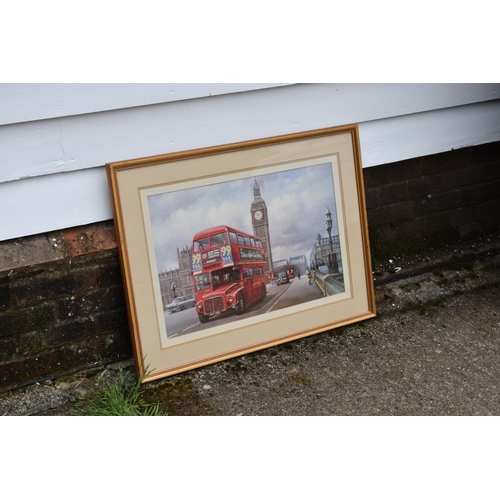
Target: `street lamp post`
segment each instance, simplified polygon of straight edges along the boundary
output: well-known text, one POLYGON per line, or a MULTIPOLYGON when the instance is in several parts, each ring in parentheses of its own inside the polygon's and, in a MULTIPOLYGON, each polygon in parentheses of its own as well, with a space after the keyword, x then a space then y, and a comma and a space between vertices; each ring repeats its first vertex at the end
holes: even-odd
POLYGON ((333 260, 332 256, 333 252, 333 248, 331 235, 332 225, 332 220, 331 213, 328 207, 327 208, 325 225, 328 233, 330 250, 328 256, 328 270, 329 274, 333 273, 333 260))
POLYGON ((311 263, 311 268, 317 270, 319 269, 319 256, 321 253, 321 247, 319 243, 318 245, 318 240, 316 240, 314 246, 314 264, 311 263), (318 249, 320 253, 318 256, 318 249))

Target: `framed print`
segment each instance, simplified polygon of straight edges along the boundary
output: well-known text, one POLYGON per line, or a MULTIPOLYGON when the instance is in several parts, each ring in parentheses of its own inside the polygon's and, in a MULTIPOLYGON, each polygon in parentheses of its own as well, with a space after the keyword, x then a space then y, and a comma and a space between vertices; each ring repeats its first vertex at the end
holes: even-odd
POLYGON ((148 371, 146 382, 376 316, 357 125, 318 130, 106 164, 111 194, 137 373, 148 371))

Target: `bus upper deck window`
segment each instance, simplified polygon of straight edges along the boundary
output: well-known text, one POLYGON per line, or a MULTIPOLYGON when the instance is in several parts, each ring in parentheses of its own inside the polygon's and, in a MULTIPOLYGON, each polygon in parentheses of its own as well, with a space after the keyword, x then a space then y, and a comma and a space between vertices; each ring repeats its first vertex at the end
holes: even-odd
POLYGON ((231 243, 236 244, 237 244, 238 240, 237 239, 236 233, 232 232, 228 233, 230 234, 230 239, 231 243))
POLYGON ((227 233, 223 232, 224 233, 219 233, 211 236, 211 246, 217 246, 227 244, 227 233))
POLYGON ((195 253, 196 252, 205 249, 207 249, 209 245, 208 238, 209 237, 205 237, 198 240, 195 240, 193 243, 195 253))

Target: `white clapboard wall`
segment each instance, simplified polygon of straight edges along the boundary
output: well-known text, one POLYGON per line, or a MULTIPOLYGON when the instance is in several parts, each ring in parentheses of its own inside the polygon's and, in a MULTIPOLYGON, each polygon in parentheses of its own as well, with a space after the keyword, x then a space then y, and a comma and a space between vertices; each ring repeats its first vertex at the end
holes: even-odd
POLYGON ((110 219, 112 212, 104 163, 354 123, 359 124, 363 168, 371 167, 402 160, 500 140, 500 84, 254 84, 0 84, 0 208, 2 216, 0 241, 110 219))

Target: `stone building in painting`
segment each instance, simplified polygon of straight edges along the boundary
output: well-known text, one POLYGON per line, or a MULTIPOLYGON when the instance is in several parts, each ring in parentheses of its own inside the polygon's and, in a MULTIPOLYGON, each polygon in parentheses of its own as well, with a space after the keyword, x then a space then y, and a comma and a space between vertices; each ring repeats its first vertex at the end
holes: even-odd
POLYGON ((178 268, 163 271, 159 273, 159 280, 163 307, 172 302, 175 297, 195 298, 194 293, 193 284, 191 278, 192 262, 192 252, 190 246, 186 246, 180 250, 177 247, 178 264, 178 268))

